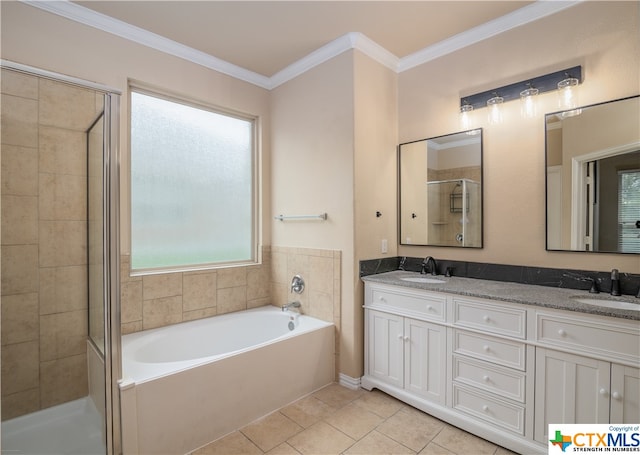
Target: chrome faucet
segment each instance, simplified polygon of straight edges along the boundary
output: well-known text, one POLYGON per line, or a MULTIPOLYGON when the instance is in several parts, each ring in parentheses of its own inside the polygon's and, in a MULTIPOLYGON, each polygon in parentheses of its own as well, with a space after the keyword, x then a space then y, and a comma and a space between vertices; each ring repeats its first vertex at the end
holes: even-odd
POLYGON ((283 312, 288 310, 293 307, 294 308, 299 308, 301 307, 301 303, 298 301, 293 301, 282 306, 281 308, 283 312))
POLYGON ((620 289, 620 285, 619 272, 617 269, 613 269, 611 273, 611 295, 614 296, 620 296, 621 294, 620 289))
POLYGON ((430 271, 431 275, 437 275, 437 265, 435 259, 431 256, 427 256, 423 261, 421 265, 421 269, 420 273, 423 274, 427 274, 427 270, 430 266, 430 271))

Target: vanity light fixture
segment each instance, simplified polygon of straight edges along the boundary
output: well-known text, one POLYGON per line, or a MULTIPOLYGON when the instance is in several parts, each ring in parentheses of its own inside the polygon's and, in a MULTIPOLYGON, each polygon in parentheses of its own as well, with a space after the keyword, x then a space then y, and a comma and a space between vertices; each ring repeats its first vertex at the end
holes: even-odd
POLYGON ((462 130, 469 130, 471 127, 471 114, 473 110, 473 106, 465 102, 464 101, 460 108, 460 123, 462 130))
POLYGON ((502 115, 502 105, 504 101, 504 98, 498 95, 497 92, 494 92, 494 96, 487 101, 487 106, 489 109, 488 120, 490 124, 497 124, 502 123, 503 116, 502 115))
POLYGON ((536 77, 512 84, 467 96, 460 99, 460 121, 464 126, 464 118, 469 116, 470 112, 481 108, 488 107, 490 112, 488 117, 490 123, 500 122, 502 118, 501 104, 517 99, 521 99, 522 106, 521 111, 524 117, 535 117, 537 113, 535 102, 537 95, 555 90, 562 94, 561 99, 574 101, 571 105, 563 104, 560 109, 575 109, 577 105, 576 89, 582 81, 582 66, 577 66, 570 68, 536 77))
POLYGON ((531 83, 528 83, 529 88, 526 89, 520 92, 521 107, 521 115, 525 118, 535 118, 537 113, 537 109, 536 98, 539 92, 539 90, 531 85, 531 83))

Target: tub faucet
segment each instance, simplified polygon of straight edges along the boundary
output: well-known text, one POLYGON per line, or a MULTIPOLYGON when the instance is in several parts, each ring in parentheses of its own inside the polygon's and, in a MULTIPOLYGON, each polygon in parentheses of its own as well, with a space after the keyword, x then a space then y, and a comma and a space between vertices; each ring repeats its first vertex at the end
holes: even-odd
POLYGON ((301 303, 298 301, 294 301, 284 305, 281 307, 283 312, 288 310, 293 307, 294 308, 299 308, 301 307, 301 303))
POLYGON ((430 266, 430 271, 431 275, 437 275, 437 265, 435 259, 431 256, 427 256, 423 261, 421 265, 421 269, 420 273, 423 274, 427 274, 427 270, 430 266))
POLYGON ((621 294, 620 289, 620 285, 619 272, 617 269, 613 269, 611 273, 611 295, 614 296, 620 296, 621 294))

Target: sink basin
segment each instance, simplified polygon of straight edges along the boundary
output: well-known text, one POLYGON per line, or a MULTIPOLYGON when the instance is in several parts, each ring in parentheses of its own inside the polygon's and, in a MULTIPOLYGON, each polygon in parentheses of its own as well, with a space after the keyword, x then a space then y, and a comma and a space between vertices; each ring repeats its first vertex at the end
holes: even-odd
POLYGON ((419 277, 405 277, 400 279, 403 281, 418 283, 435 284, 441 283, 445 283, 447 281, 435 278, 419 277))
POLYGON ((609 300, 596 298, 578 297, 572 298, 577 302, 589 305, 600 306, 609 308, 629 310, 640 311, 640 302, 639 304, 623 301, 613 300, 609 300))

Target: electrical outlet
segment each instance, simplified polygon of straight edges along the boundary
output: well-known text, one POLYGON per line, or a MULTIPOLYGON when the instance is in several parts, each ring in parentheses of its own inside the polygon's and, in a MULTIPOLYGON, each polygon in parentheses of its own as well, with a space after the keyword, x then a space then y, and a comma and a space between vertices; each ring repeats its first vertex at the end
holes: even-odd
POLYGON ((382 239, 381 242, 381 253, 387 253, 388 251, 388 244, 387 239, 382 239))

